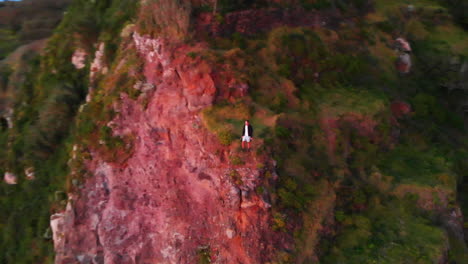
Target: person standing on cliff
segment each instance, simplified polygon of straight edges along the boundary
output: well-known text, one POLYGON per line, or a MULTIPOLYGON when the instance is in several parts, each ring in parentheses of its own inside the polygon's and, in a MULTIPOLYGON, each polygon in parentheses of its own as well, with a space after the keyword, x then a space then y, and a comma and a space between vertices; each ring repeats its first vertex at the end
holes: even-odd
POLYGON ((249 120, 246 120, 245 122, 245 126, 243 127, 242 138, 242 149, 245 149, 246 141, 247 143, 247 147, 250 151, 251 145, 251 141, 253 138, 253 127, 250 125, 249 120))

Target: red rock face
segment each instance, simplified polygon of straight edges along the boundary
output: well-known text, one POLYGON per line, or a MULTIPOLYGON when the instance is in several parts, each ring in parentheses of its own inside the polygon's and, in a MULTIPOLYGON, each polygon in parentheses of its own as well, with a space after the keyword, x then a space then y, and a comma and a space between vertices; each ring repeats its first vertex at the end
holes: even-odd
POLYGON ((135 34, 135 46, 145 61, 145 80, 156 87, 149 95, 148 107, 144 109, 142 103, 131 99, 125 94, 121 94, 121 101, 114 106, 118 116, 110 123, 115 135, 133 135, 133 155, 123 163, 106 163, 96 152, 92 151, 93 160, 87 165, 92 175, 85 182, 78 197, 73 200, 73 210, 67 210, 62 221, 64 240, 57 250, 56 263, 197 263, 201 248, 208 248, 213 263, 227 263, 258 264, 270 261, 281 244, 277 234, 270 229, 269 195, 265 193, 258 195, 255 188, 268 182, 262 175, 265 169, 258 169, 257 163, 271 164, 265 157, 258 157, 253 153, 246 154, 244 165, 234 167, 229 165, 229 148, 221 146, 216 137, 203 128, 198 111, 213 103, 217 90, 211 76, 211 69, 202 62, 189 65, 185 47, 170 47, 163 39, 153 39, 135 34), (235 181, 232 176, 234 169, 243 182, 235 181))
POLYGON ((407 115, 411 112, 411 106, 407 103, 400 101, 396 101, 391 104, 391 110, 393 115, 397 118, 401 118, 407 115))

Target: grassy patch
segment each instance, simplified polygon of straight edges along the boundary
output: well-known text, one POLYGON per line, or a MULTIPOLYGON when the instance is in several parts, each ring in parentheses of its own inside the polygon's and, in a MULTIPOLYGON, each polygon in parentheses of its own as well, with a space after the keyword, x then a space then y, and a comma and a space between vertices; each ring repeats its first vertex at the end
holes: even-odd
POLYGON ((450 169, 452 166, 451 162, 442 154, 434 150, 419 150, 413 146, 407 145, 402 145, 387 153, 383 157, 380 161, 379 166, 384 174, 394 177, 395 181, 399 183, 425 185, 433 186, 440 185, 453 187, 455 184, 455 177, 451 176, 445 177, 442 175, 452 174, 450 169))
POLYGON ((242 131, 236 131, 241 129, 243 122, 249 118, 251 114, 251 111, 246 103, 240 101, 235 104, 222 104, 213 106, 206 109, 202 112, 202 116, 204 124, 210 131, 218 136, 218 138, 223 145, 230 145, 232 141, 236 138, 240 138, 242 131))
POLYGON ((201 247, 198 249, 197 256, 197 264, 208 264, 212 263, 211 260, 211 255, 210 248, 208 247, 201 247))
POLYGON ((236 155, 232 155, 231 157, 230 155, 230 163, 235 166, 241 165, 245 164, 245 163, 241 157, 236 155))
POLYGON ((414 214, 410 208, 406 208, 397 202, 389 202, 391 203, 375 204, 367 212, 361 215, 347 215, 342 222, 342 230, 331 246, 329 254, 323 259, 323 263, 409 263, 430 263, 442 256, 448 241, 444 233, 440 228, 433 225, 425 219, 419 216, 414 214))
POLYGON ((373 116, 378 113, 385 111, 386 107, 385 97, 366 90, 349 88, 338 88, 330 91, 325 91, 321 97, 317 100, 318 104, 317 106, 321 113, 329 117, 339 117, 347 113, 353 113, 365 116, 373 116))

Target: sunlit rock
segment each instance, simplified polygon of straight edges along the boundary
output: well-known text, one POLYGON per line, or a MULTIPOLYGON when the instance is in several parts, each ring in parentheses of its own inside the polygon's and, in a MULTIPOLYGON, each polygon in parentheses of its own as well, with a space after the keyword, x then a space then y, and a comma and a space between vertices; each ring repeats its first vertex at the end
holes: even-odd
POLYGON ((104 62, 105 48, 105 43, 101 42, 98 47, 98 48, 95 53, 95 57, 92 63, 91 62, 90 73, 90 80, 93 81, 98 73, 102 74, 106 74, 108 71, 108 69, 104 62))
POLYGON ((398 38, 394 41, 396 41, 397 48, 401 51, 406 52, 411 52, 412 50, 410 45, 409 42, 402 38, 398 38))
POLYGON ((65 232, 67 231, 66 227, 73 223, 74 217, 73 209, 71 203, 69 202, 66 207, 66 209, 64 212, 58 213, 51 215, 50 220, 50 226, 52 231, 52 235, 54 244, 55 253, 59 255, 65 250, 65 232))
POLYGON ((401 118, 407 115, 411 112, 411 107, 408 103, 400 101, 396 101, 392 102, 390 107, 391 107, 392 114, 397 118, 401 118))
POLYGON ((72 159, 76 159, 77 158, 78 146, 77 144, 74 144, 72 150, 72 159))
POLYGON ((10 172, 6 172, 4 175, 4 181, 8 184, 13 185, 17 184, 17 179, 16 175, 10 172))
POLYGON ((133 33, 135 29, 135 25, 133 24, 129 24, 127 25, 123 28, 121 33, 120 35, 122 38, 126 38, 130 37, 132 33, 133 33))
POLYGON ((2 113, 0 117, 2 121, 3 124, 1 125, 6 127, 9 129, 13 128, 13 118, 14 112, 12 108, 6 108, 4 112, 2 113))
POLYGON ((30 180, 34 180, 35 178, 35 172, 33 167, 28 167, 30 168, 26 168, 25 171, 26 179, 30 180))
POLYGON ((56 213, 58 214, 53 214, 51 217, 50 224, 52 231, 53 235, 54 247, 56 251, 62 243, 63 236, 64 236, 63 232, 64 218, 64 213, 56 213))
POLYGON ((85 62, 87 54, 86 51, 80 48, 76 50, 75 51, 72 57, 72 63, 75 67, 77 69, 82 69, 86 66, 85 62))
POLYGON ((235 235, 235 231, 233 229, 229 228, 227 229, 226 230, 226 236, 230 239, 232 239, 235 235))

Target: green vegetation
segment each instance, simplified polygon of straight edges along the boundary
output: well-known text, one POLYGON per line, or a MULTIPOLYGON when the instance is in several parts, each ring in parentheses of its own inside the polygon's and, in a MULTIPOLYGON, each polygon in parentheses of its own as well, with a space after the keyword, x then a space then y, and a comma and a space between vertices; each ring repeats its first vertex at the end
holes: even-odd
POLYGON ((231 157, 230 155, 230 160, 231 164, 235 166, 239 165, 243 165, 245 163, 242 159, 242 158, 236 155, 232 155, 231 157))
POLYGON ((2 19, 0 22, 0 60, 21 45, 30 43, 36 40, 43 39, 51 35, 53 31, 60 21, 64 11, 70 2, 70 0, 57 1, 53 0, 35 0, 34 3, 31 1, 25 1, 17 2, 11 1, 7 3, 0 3, 0 16, 2 19))
MULTIPOLYGON (((87 159, 86 145, 96 135, 101 137, 110 146, 129 153, 128 146, 110 135, 110 131, 93 117, 89 116, 93 114, 108 120, 112 117, 108 101, 104 109, 98 103, 99 99, 83 108, 83 113, 77 118, 78 109, 88 92, 89 60, 84 70, 78 70, 70 63, 74 50, 79 47, 84 48, 91 55, 95 48, 92 44, 98 41, 104 41, 106 45, 106 64, 113 65, 120 42, 119 38, 111 37, 119 34, 126 21, 133 17, 136 9, 135 1, 84 1, 78 0, 73 2, 59 27, 48 43, 44 56, 24 56, 21 70, 26 75, 25 82, 15 84, 18 88, 15 101, 14 129, 0 133, 0 175, 9 170, 19 176, 19 184, 15 186, 0 185, 0 211, 6 216, 0 220, 0 249, 3 253, 0 257, 0 263, 53 263, 53 246, 51 242, 49 223, 50 215, 63 209, 65 205, 66 194, 83 176, 83 159, 87 159), (27 181, 24 176, 24 169, 31 166, 35 167, 36 181, 27 181), (67 165, 75 143, 83 143, 77 154, 77 159, 67 165), (66 179, 71 170, 77 174, 73 180, 66 179), (74 34, 78 31, 83 34, 74 34)), ((4 77, 10 74, 6 71, 2 71, 2 85, 9 80, 4 77)), ((109 96, 106 100, 116 98, 109 96)), ((129 89, 123 85, 122 89, 129 89)))
MULTIPOLYGON (((279 263, 293 263, 295 259, 309 260, 318 257, 322 263, 437 263, 447 250, 450 261, 461 263, 467 257, 466 245, 447 229, 444 216, 450 208, 460 202, 464 211, 468 214, 467 181, 466 99, 466 78, 459 72, 468 57, 468 36, 466 32, 466 15, 456 7, 465 5, 465 1, 416 0, 410 3, 400 0, 351 1, 301 0, 300 4, 307 10, 326 12, 338 9, 344 15, 328 28, 279 27, 267 32, 246 36, 239 32, 206 37, 206 50, 186 53, 188 57, 231 69, 232 76, 249 86, 249 95, 240 99, 227 98, 201 111, 202 123, 227 149, 240 135, 244 120, 251 119, 259 145, 253 144, 258 154, 266 155, 275 160, 279 178, 276 186, 261 186, 256 189, 257 194, 272 193, 273 230, 292 238, 292 226, 298 251, 278 252, 279 263), (409 74, 400 74, 395 69, 396 53, 393 46, 395 37, 403 37, 411 43, 413 64, 409 74), (396 101, 407 102, 412 110, 399 116, 392 113, 392 103, 396 101), (424 195, 435 210, 427 211, 417 206, 424 195)), ((117 136, 109 123, 115 116, 113 105, 119 102, 121 93, 125 92, 133 99, 144 101, 145 94, 134 88, 135 84, 144 82, 142 63, 131 46, 129 36, 118 37, 125 25, 133 25, 140 34, 168 37, 176 43, 192 44, 198 41, 191 25, 199 12, 215 12, 215 21, 221 24, 229 23, 228 13, 252 8, 279 7, 286 10, 289 4, 264 1, 217 1, 216 11, 212 5, 192 6, 192 1, 142 0, 143 9, 134 0, 74 0, 42 56, 23 56, 20 76, 16 69, 0 67, 0 91, 12 84, 12 76, 26 80, 13 84, 17 87, 14 105, 14 128, 0 133, 0 176, 8 170, 19 176, 19 184, 14 186, 0 185, 0 210, 4 216, 0 221, 0 263, 53 263, 53 251, 50 239, 49 216, 65 207, 66 193, 75 189, 85 178, 84 160, 91 158, 88 147, 91 143, 106 161, 123 162, 132 152, 133 135, 117 136), (78 47, 93 55, 101 42, 105 45, 104 62, 110 70, 106 76, 99 75, 89 84, 90 57, 83 70, 76 70, 69 60, 78 47), (25 181, 24 168, 35 167, 36 181, 25 181), (89 87, 93 87, 91 100, 83 105, 89 87), (77 158, 68 162, 75 144, 77 158)), ((19 29, 0 27, 0 60, 20 44, 19 29)), ((202 247, 198 252, 198 263, 210 263, 210 247, 202 247)), ((237 185, 243 185, 239 172, 232 168, 226 175, 237 185)), ((234 166, 241 166, 248 161, 233 153, 228 162, 234 166)), ((33 22, 22 25, 22 30, 34 28, 33 22)), ((272 176, 268 169, 264 176, 268 181, 272 176)), ((258 164, 257 168, 262 171, 268 164, 258 164)))
POLYGON ((242 123, 249 118, 250 114, 250 110, 244 102, 240 101, 235 104, 230 104, 226 103, 207 108, 202 113, 203 120, 208 129, 212 131, 217 135, 219 140, 222 144, 227 146, 230 145, 235 138, 240 138, 241 136, 238 128, 241 127, 242 123))
MULTIPOLYGON (((459 167, 461 154, 466 152, 465 121, 461 110, 468 94, 456 86, 460 81, 458 71, 468 55, 466 48, 468 44, 466 32, 450 21, 449 12, 436 1, 413 1, 414 13, 405 1, 377 1, 373 2, 376 11, 353 20, 357 28, 343 23, 333 30, 283 27, 248 38, 239 33, 210 40, 215 56, 236 66, 240 61, 244 66, 235 73, 250 85, 251 101, 245 100, 251 119, 257 120, 253 127, 261 127, 257 136, 264 140, 263 150, 277 160, 280 177, 276 192, 278 203, 273 206, 278 213, 274 215, 273 224, 275 229, 285 231, 286 222, 302 217, 312 218, 307 226, 322 224, 323 219, 309 212, 307 208, 328 202, 312 187, 324 180, 334 187, 337 196, 335 216, 337 222, 332 235, 324 235, 313 249, 295 252, 295 257, 299 259, 310 250, 326 263, 432 263, 443 256, 449 242, 455 249, 461 242, 449 237, 434 216, 444 212, 426 212, 414 205, 420 190, 434 193, 437 187, 447 191, 448 202, 453 205, 455 197, 449 193, 455 191, 465 173, 459 167), (413 66, 409 75, 401 76, 396 72, 394 64, 397 56, 393 48, 395 37, 403 37, 411 43, 413 66), (406 100, 411 106, 412 113, 398 120, 393 117, 390 108, 391 101, 406 100), (396 197, 393 191, 404 184, 409 192, 405 197, 396 197), (269 115, 274 116, 273 122, 267 122, 269 115)), ((235 104, 219 104, 204 112, 205 126, 212 131, 232 130, 230 113, 238 111, 235 104)), ((328 10, 337 7, 350 16, 370 9, 366 1, 353 1, 346 6, 342 1, 301 1, 305 9, 328 10)), ((468 256, 461 249, 448 254, 458 263, 468 256)), ((308 240, 299 234, 297 242, 299 248, 308 240)), ((441 198, 437 194, 431 202, 441 205, 441 198)), ((235 127, 241 126, 242 117, 235 117, 235 127)))
POLYGON ((14 34, 14 33, 7 29, 1 29, 0 27, 0 59, 3 59, 17 47, 19 46, 19 43, 14 34))
POLYGON ((242 183, 242 178, 240 174, 239 174, 237 170, 233 169, 231 171, 230 169, 229 176, 230 178, 232 182, 233 182, 237 185, 242 185, 243 181, 242 183))
POLYGON ((433 263, 434 259, 437 259, 444 254, 445 246, 448 241, 441 229, 432 225, 429 220, 423 218, 412 213, 410 208, 406 208, 397 201, 392 202, 377 202, 371 205, 365 213, 361 214, 353 214, 347 215, 341 223, 341 229, 333 244, 330 247, 330 251, 323 259, 323 263, 414 263, 433 263))
POLYGON ((384 174, 393 176, 397 182, 401 183, 434 186, 439 184, 447 186, 453 189, 456 185, 455 183, 456 179, 456 175, 446 175, 454 173, 450 170, 453 166, 442 153, 438 153, 434 150, 428 149, 422 150, 418 150, 415 146, 401 145, 384 155, 380 161, 379 168, 381 168, 384 174), (444 176, 446 176, 446 180, 444 180, 444 176))
POLYGON ((211 263, 210 248, 208 247, 200 247, 197 253, 198 258, 197 260, 197 264, 207 264, 211 263))

